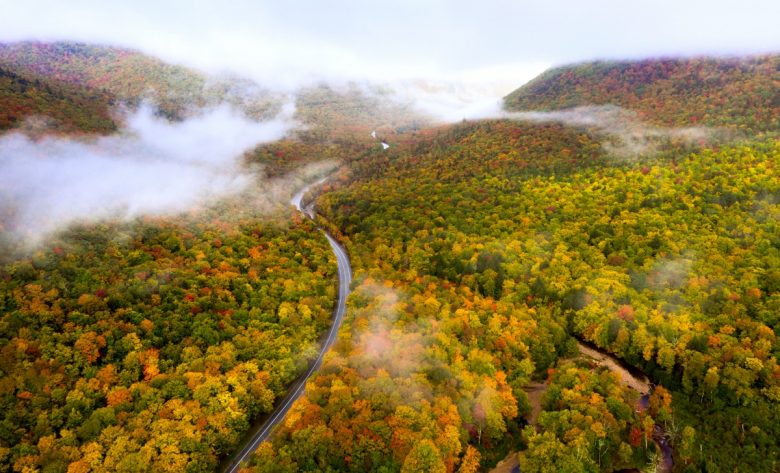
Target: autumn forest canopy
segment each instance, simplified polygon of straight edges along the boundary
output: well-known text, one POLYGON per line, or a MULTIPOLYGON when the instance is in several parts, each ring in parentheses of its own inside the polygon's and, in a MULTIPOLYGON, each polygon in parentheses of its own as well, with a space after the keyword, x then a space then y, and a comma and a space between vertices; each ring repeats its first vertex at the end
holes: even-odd
POLYGON ((325 235, 333 236, 349 253, 353 277, 339 336, 286 415, 241 467, 244 472, 348 471, 405 472, 556 471, 780 472, 780 178, 780 56, 674 58, 582 63, 550 69, 506 96, 491 118, 441 123, 383 84, 321 84, 282 93, 245 78, 205 73, 128 49, 68 42, 0 44, 0 246, 0 465, 3 472, 221 471, 317 358, 337 307, 340 267, 325 235), (223 115, 258 138, 252 142, 210 147, 207 129, 223 115), (112 188, 87 201, 90 188, 63 192, 70 216, 53 226, 40 211, 71 181, 112 188), (302 199, 317 211, 312 220, 289 204, 292 195, 318 179, 302 199), (165 173, 166 184, 143 192, 128 175, 137 172, 155 184, 154 174, 165 173), (23 191, 13 184, 53 174, 63 177, 23 191), (164 194, 177 204, 150 205, 164 194))

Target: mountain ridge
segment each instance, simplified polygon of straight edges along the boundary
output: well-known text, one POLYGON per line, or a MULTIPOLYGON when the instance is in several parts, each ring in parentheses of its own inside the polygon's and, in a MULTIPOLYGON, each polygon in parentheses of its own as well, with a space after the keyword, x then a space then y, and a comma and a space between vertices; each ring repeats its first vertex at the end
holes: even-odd
POLYGON ((612 104, 636 111, 643 119, 667 126, 689 126, 693 125, 724 126, 756 131, 780 131, 780 55, 771 55, 731 58, 710 57, 645 59, 636 61, 594 61, 551 68, 505 97, 505 108, 512 111, 529 110, 549 111, 582 106, 612 104))

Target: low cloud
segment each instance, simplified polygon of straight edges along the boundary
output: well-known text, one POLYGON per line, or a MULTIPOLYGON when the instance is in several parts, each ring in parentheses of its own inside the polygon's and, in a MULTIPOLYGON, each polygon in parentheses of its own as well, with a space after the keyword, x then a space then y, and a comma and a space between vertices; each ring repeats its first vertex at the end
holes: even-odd
POLYGON ((395 289, 369 281, 365 281, 357 289, 358 294, 371 300, 367 310, 357 316, 360 328, 353 336, 356 341, 356 350, 353 356, 353 361, 358 367, 358 371, 366 377, 373 376, 376 370, 383 369, 395 377, 406 377, 413 373, 421 370, 425 366, 422 356, 424 346, 422 333, 413 323, 403 324, 402 327, 395 326, 402 309, 398 304, 404 300, 395 289))
POLYGON ((398 321, 399 317, 404 317, 404 307, 408 300, 405 294, 390 286, 379 284, 371 279, 366 279, 357 288, 354 294, 360 299, 366 298, 367 305, 358 309, 355 314, 352 337, 354 347, 348 358, 349 366, 357 371, 366 382, 361 384, 362 394, 368 398, 378 395, 382 396, 384 405, 391 411, 398 405, 409 405, 423 399, 433 400, 433 392, 430 384, 424 381, 425 371, 432 366, 425 353, 430 342, 431 334, 427 329, 420 327, 413 321, 398 321), (385 381, 374 381, 385 376, 389 378, 385 381))
POLYGON ((515 66, 500 66, 478 69, 454 75, 450 78, 402 79, 386 84, 386 89, 393 91, 395 100, 407 104, 413 109, 436 121, 448 123, 468 119, 472 120, 497 117, 502 114, 503 97, 549 68, 547 63, 533 63, 515 66))
POLYGON ((629 158, 657 153, 665 144, 673 143, 687 145, 704 144, 731 138, 730 134, 722 129, 702 127, 689 127, 671 128, 651 125, 640 120, 635 112, 613 105, 601 105, 597 106, 585 106, 555 111, 545 112, 533 111, 505 112, 498 114, 495 118, 501 118, 542 123, 553 122, 571 126, 591 129, 608 137, 603 143, 605 150, 614 157, 629 158))
POLYGON ((46 137, 36 140, 18 132, 0 136, 0 215, 3 233, 34 240, 72 221, 182 212, 212 200, 241 192, 253 181, 253 170, 246 167, 241 159, 243 153, 259 144, 276 140, 286 135, 295 124, 292 120, 293 108, 288 106, 273 120, 262 122, 251 121, 224 104, 181 122, 171 122, 156 116, 150 107, 144 106, 127 119, 127 127, 119 134, 101 138, 76 140, 59 137, 46 137))
POLYGON ((665 289, 677 290, 687 283, 690 275, 693 262, 691 253, 677 258, 666 258, 656 261, 651 271, 649 272, 647 280, 649 286, 656 291, 661 291, 665 289))

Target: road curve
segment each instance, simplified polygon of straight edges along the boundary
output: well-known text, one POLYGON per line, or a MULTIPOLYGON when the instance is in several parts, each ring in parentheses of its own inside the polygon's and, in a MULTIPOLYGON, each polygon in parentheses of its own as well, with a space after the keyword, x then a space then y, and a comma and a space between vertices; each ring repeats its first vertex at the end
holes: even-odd
MULTIPOLYGON (((234 473, 238 471, 241 465, 262 442, 266 440, 274 427, 282 421, 294 402, 304 391, 307 380, 316 372, 321 365, 325 354, 336 339, 346 310, 346 301, 349 294, 352 274, 349 258, 344 248, 329 234, 325 230, 320 229, 327 239, 337 260, 339 282, 338 287, 338 299, 334 311, 333 322, 322 345, 317 359, 309 366, 308 370, 291 385, 287 394, 276 406, 268 417, 256 430, 252 437, 240 451, 236 453, 223 471, 227 473, 234 473)), ((310 218, 314 218, 313 206, 302 207, 302 198, 311 186, 324 182, 323 179, 305 187, 294 196, 291 202, 301 213, 310 218)))

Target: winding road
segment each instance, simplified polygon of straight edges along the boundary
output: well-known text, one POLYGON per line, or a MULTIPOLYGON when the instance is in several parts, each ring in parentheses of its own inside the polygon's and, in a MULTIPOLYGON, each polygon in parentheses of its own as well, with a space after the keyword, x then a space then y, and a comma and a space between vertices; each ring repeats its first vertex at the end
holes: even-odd
MULTIPOLYGON (((349 294, 352 274, 349 258, 344 248, 329 234, 320 228, 327 239, 337 260, 339 281, 338 288, 338 298, 334 313, 333 322, 323 342, 317 359, 312 362, 307 371, 298 378, 290 387, 286 396, 278 402, 275 408, 265 420, 254 428, 253 432, 242 448, 231 459, 223 471, 227 473, 233 473, 238 471, 241 465, 261 443, 265 441, 276 425, 282 421, 293 404, 304 391, 307 380, 318 370, 322 363, 325 354, 336 340, 345 312, 347 298, 349 294)), ((313 204, 303 207, 303 198, 310 188, 325 181, 324 178, 306 186, 293 196, 291 203, 304 215, 313 220, 315 215, 313 204)))
MULTIPOLYGON (((325 354, 336 340, 345 313, 347 296, 349 295, 352 276, 351 266, 346 250, 329 234, 320 227, 321 232, 325 235, 337 260, 339 281, 338 288, 338 298, 334 313, 333 322, 323 342, 318 356, 309 367, 290 387, 287 394, 276 406, 267 418, 255 427, 243 446, 229 461, 223 471, 227 473, 236 473, 241 465, 262 442, 266 440, 276 425, 282 421, 293 404, 305 390, 306 381, 320 368, 325 354)), ((623 363, 612 355, 592 346, 578 342, 578 348, 581 354, 593 358, 598 363, 617 373, 626 384, 643 395, 642 401, 646 402, 651 387, 648 378, 642 373, 633 373, 626 368, 623 363)), ((656 426, 654 440, 661 453, 661 457, 656 473, 669 473, 673 464, 671 447, 666 437, 666 433, 660 426, 656 426)), ((308 185, 296 193, 290 202, 300 212, 312 221, 315 217, 314 204, 304 205, 304 198, 309 189, 324 182, 326 177, 308 185)), ((504 461, 494 472, 512 469, 516 464, 516 454, 510 454, 512 461, 504 461)))

